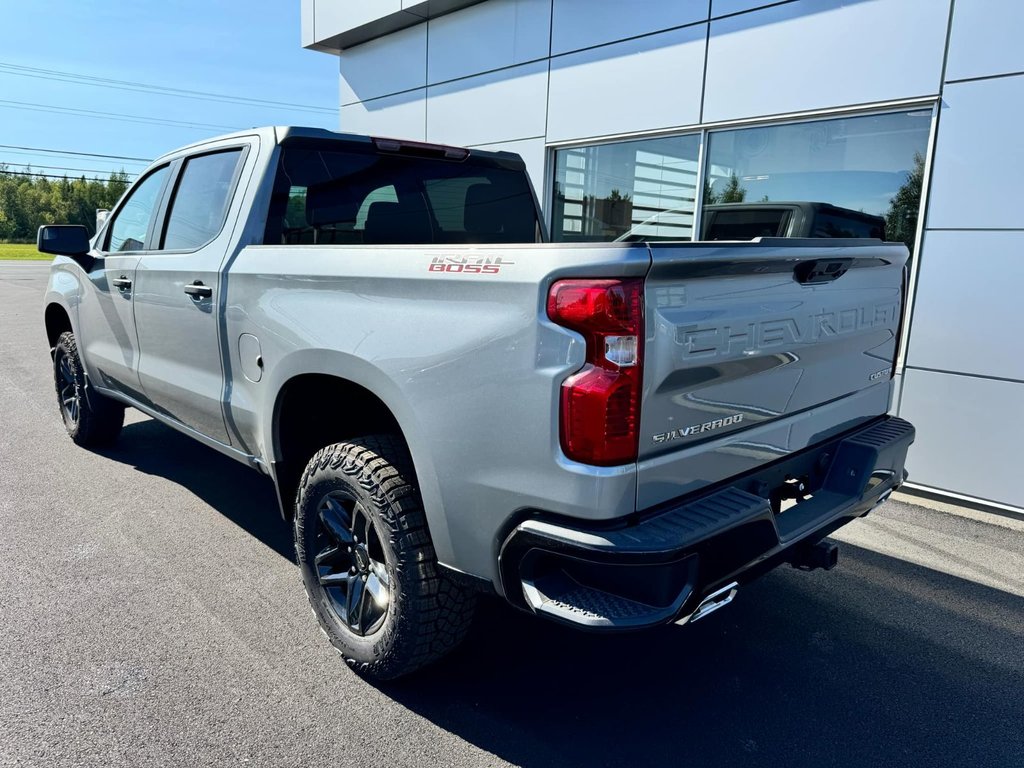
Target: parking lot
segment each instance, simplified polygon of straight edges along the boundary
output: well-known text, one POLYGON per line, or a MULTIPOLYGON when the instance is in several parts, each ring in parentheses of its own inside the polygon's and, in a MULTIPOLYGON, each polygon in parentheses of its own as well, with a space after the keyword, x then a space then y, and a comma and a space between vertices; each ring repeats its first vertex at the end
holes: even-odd
POLYGON ((76 448, 64 434, 53 394, 42 322, 44 263, 3 263, 0 274, 0 765, 129 765, 628 766, 697 764, 703 766, 1021 766, 1024 742, 1024 522, 981 513, 953 514, 894 501, 841 532, 840 568, 827 573, 780 569, 740 592, 734 604, 696 625, 617 637, 587 635, 541 622, 496 603, 486 603, 465 646, 444 662, 399 683, 374 687, 351 673, 321 635, 306 603, 292 553, 289 527, 280 520, 269 483, 255 473, 132 411, 117 448, 98 454, 76 448))

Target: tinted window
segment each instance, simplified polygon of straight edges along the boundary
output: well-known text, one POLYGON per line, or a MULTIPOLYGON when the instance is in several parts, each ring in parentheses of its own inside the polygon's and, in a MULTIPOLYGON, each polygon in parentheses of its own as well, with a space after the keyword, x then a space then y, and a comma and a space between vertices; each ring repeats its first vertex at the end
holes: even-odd
POLYGON ((488 158, 453 160, 398 154, 285 146, 282 153, 270 207, 264 242, 276 244, 497 243, 536 242, 539 231, 535 205, 526 172, 507 168, 488 158))
POLYGON ((851 215, 843 215, 840 211, 821 211, 816 215, 812 237, 838 238, 868 238, 885 239, 885 219, 881 217, 858 216, 851 211, 851 215))
POLYGON ((131 189, 125 203, 116 214, 110 226, 106 250, 112 252, 147 250, 146 239, 150 224, 167 172, 167 165, 154 171, 131 189))
POLYGON ((230 198, 235 169, 241 154, 241 149, 227 151, 189 158, 184 164, 171 205, 162 246, 165 250, 190 250, 200 247, 214 238, 222 227, 230 198))
POLYGON ((759 237, 776 237, 784 235, 784 227, 789 217, 789 211, 777 209, 760 209, 754 208, 750 210, 706 211, 705 216, 706 221, 704 239, 709 240, 749 240, 759 237))

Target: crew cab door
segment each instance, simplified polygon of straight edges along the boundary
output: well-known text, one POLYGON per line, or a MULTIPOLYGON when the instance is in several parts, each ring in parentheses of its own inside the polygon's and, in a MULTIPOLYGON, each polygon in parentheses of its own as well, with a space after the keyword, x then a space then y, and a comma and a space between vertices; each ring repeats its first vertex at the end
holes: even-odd
POLYGON ((164 194, 169 173, 167 164, 153 170, 135 184, 108 221, 96 244, 96 262, 83 286, 79 308, 79 343, 91 380, 99 387, 121 392, 137 400, 140 386, 137 370, 139 347, 134 314, 136 269, 141 256, 152 246, 157 212, 164 194))
POLYGON ((220 327, 221 312, 220 269, 225 258, 234 218, 228 216, 249 148, 236 144, 203 150, 173 162, 171 186, 161 218, 159 249, 141 256, 136 277, 135 315, 140 348, 139 379, 148 400, 157 410, 204 435, 225 444, 231 444, 223 409, 225 384, 220 327))

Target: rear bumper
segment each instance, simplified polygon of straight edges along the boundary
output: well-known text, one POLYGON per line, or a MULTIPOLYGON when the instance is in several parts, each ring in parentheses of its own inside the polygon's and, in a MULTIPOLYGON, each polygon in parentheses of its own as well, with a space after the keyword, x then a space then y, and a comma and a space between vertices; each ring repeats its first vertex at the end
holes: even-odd
POLYGON ((693 614, 704 597, 736 582, 743 583, 787 560, 847 522, 869 512, 903 482, 906 453, 916 434, 911 424, 899 418, 886 417, 701 493, 675 500, 609 527, 533 517, 519 524, 504 541, 499 560, 503 591, 511 603, 554 620, 597 630, 628 630, 677 621, 693 614), (791 492, 797 479, 811 496, 778 514, 778 495, 791 492))

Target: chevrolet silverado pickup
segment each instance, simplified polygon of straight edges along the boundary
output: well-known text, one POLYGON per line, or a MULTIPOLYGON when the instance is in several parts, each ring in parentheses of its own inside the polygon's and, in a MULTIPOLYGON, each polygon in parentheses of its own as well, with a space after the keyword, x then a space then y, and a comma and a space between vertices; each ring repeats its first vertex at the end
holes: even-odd
POLYGON ((906 247, 867 239, 757 239, 748 242, 550 243, 522 159, 509 154, 295 128, 262 128, 195 144, 159 158, 138 178, 91 240, 83 227, 41 226, 38 250, 55 255, 45 296, 45 320, 60 414, 71 439, 80 446, 101 447, 116 439, 131 406, 270 477, 294 532, 297 561, 314 615, 345 660, 362 674, 384 680, 407 673, 450 651, 463 638, 479 595, 490 593, 540 617, 591 630, 618 631, 698 620, 729 603, 743 584, 778 564, 830 568, 838 555, 827 534, 871 510, 901 484, 913 426, 888 414, 904 299, 906 247))

